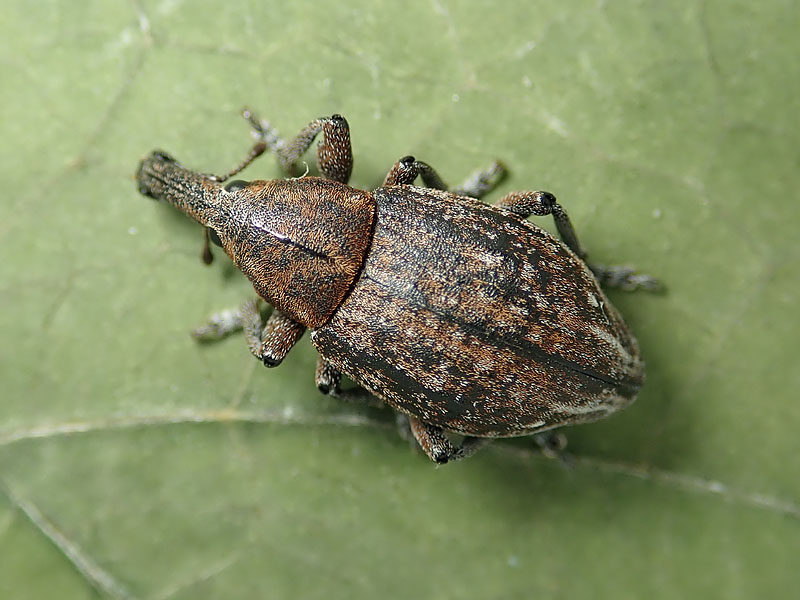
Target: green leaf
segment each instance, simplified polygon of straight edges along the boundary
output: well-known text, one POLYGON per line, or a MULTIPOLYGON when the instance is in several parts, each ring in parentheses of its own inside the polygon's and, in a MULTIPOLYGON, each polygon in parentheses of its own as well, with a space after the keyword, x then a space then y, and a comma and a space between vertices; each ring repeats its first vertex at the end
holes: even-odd
MULTIPOLYGON (((379 3, 357 2, 160 2, 6 3, 0 23, 0 134, 5 195, 0 204, 0 383, 0 598, 669 598, 787 598, 797 593, 800 526, 798 315, 800 256, 797 233, 800 174, 798 12, 794 2, 597 2, 481 3, 451 0, 379 3), (200 230, 174 212, 139 195, 132 176, 142 155, 161 147, 202 172, 224 172, 242 159, 251 141, 238 111, 247 105, 268 117, 287 137, 315 117, 340 112, 350 121, 356 158, 353 185, 374 188, 397 158, 413 153, 454 183, 497 158, 513 171, 500 190, 547 189, 558 195, 595 260, 631 264, 666 281, 666 295, 610 295, 637 335, 648 363, 648 382, 635 406, 605 421, 568 430, 572 468, 542 457, 530 439, 502 441, 465 462, 438 469, 396 434, 390 413, 338 404, 313 389, 314 351, 305 339, 279 369, 265 370, 251 358, 241 337, 199 346, 187 334, 209 314, 253 295, 251 287, 221 256, 210 269, 200 263, 200 230)), ((262 159, 244 174, 252 179, 280 176, 274 160, 262 159)))

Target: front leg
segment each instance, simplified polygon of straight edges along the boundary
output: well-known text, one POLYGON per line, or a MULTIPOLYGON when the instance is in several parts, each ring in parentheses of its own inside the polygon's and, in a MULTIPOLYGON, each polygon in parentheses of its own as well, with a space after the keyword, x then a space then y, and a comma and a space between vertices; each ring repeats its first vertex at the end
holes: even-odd
POLYGON ((250 123, 257 138, 275 151, 282 169, 293 176, 303 175, 299 165, 300 158, 309 148, 318 134, 322 131, 323 139, 318 145, 317 160, 319 169, 325 178, 348 184, 352 170, 353 158, 348 124, 345 118, 338 114, 314 120, 299 132, 294 139, 288 142, 282 139, 275 128, 268 121, 259 119, 250 110, 245 110, 244 115, 250 123))
MULTIPOLYGON (((244 330, 246 341, 251 352, 269 367, 277 366, 302 335, 305 328, 275 310, 264 326, 259 309, 259 299, 246 302, 241 308, 226 310, 212 315, 204 325, 192 331, 192 337, 201 342, 217 341, 237 331, 244 330)), ((317 387, 324 395, 340 396, 341 372, 322 356, 318 356, 315 378, 317 387)), ((351 390, 343 395, 348 399, 354 395, 351 390)))
POLYGON ((242 325, 247 343, 252 354, 268 367, 278 366, 305 331, 305 326, 291 319, 275 308, 264 326, 259 309, 259 300, 253 300, 245 303, 241 309, 242 325))

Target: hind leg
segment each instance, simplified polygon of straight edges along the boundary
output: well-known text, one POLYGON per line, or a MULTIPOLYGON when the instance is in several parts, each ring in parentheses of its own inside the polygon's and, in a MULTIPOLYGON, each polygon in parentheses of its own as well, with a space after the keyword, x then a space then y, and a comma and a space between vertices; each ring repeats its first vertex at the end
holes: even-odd
POLYGON ((501 208, 507 209, 525 219, 532 215, 539 216, 552 215, 561 240, 577 255, 584 260, 595 275, 602 286, 609 287, 615 287, 627 290, 643 289, 650 291, 658 291, 661 287, 659 280, 648 275, 637 274, 633 269, 627 267, 598 265, 586 261, 587 254, 580 244, 574 228, 566 212, 551 193, 540 191, 511 192, 499 199, 496 205, 501 208))

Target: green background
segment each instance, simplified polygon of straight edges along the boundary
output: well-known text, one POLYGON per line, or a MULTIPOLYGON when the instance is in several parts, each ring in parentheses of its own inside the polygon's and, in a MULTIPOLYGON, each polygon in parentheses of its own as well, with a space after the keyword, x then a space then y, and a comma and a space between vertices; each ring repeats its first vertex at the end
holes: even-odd
MULTIPOLYGON (((451 0, 420 2, 172 2, 5 2, 0 17, 0 171, 4 187, 0 208, 0 597, 7 598, 640 598, 785 598, 797 593, 800 546, 798 236, 800 175, 798 9, 795 2, 693 1, 483 3, 451 0), (187 333, 214 310, 240 303, 252 290, 221 255, 210 269, 200 264, 200 228, 137 193, 133 177, 139 159, 159 147, 201 171, 222 172, 242 160, 251 139, 238 111, 247 104, 269 118, 287 136, 318 116, 341 112, 350 122, 356 160, 352 184, 375 188, 393 161, 410 153, 433 164, 452 183, 499 157, 513 172, 492 198, 512 189, 546 189, 558 195, 595 260, 632 264, 668 283, 666 295, 611 293, 642 345, 649 379, 636 405, 605 421, 568 430, 573 467, 543 457, 529 438, 500 442, 466 462, 437 468, 396 434, 391 415, 322 398, 313 387, 314 352, 306 338, 278 370, 265 370, 251 358, 240 335, 215 345, 197 345, 187 333)), ((265 157, 244 174, 250 178, 280 176, 274 159, 265 157)))

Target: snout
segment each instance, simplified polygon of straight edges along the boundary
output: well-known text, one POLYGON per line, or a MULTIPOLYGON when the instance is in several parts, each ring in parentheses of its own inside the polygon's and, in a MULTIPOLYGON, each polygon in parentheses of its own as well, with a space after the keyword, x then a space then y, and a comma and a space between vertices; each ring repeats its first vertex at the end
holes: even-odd
POLYGON ((140 162, 136 175, 139 192, 148 197, 155 199, 160 199, 163 195, 164 181, 163 174, 165 166, 178 164, 172 156, 165 152, 159 150, 155 150, 140 162))

